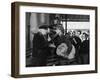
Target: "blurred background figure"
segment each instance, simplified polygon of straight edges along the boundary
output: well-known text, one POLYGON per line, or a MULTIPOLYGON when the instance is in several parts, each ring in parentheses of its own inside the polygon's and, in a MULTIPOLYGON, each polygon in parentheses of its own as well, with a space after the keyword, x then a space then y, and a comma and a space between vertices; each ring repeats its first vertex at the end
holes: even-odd
POLYGON ((80 50, 79 50, 81 62, 83 64, 89 64, 89 48, 90 50, 89 43, 89 35, 87 33, 83 33, 82 36, 83 41, 82 42, 80 46, 80 50))
POLYGON ((82 42, 82 31, 81 30, 77 30, 76 36, 80 38, 82 42))
POLYGON ((80 60, 79 51, 81 43, 81 39, 77 36, 77 31, 73 31, 72 34, 71 38, 70 39, 71 43, 74 45, 76 52, 75 56, 76 60, 77 63, 80 64, 80 60))

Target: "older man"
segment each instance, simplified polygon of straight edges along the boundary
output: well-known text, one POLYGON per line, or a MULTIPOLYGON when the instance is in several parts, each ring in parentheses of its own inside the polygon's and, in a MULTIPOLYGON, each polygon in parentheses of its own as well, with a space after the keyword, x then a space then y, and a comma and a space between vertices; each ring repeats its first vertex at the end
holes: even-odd
POLYGON ((39 32, 35 34, 34 33, 33 44, 33 49, 32 53, 33 61, 33 66, 46 66, 47 58, 49 54, 50 50, 49 52, 49 44, 47 39, 48 27, 47 25, 43 25, 39 27, 39 32))

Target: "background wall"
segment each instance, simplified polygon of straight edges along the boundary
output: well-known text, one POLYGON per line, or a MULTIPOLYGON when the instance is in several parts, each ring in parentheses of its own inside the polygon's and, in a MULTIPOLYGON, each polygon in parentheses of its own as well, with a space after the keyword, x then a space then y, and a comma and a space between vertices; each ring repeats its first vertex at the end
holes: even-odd
MULTIPOLYGON (((1 0, 0 5, 0 80, 16 80, 18 79, 16 79, 11 77, 10 74, 11 74, 10 72, 11 68, 10 70, 11 66, 11 2, 16 1, 24 1, 28 2, 26 1, 32 2, 47 3, 63 4, 67 4, 80 5, 95 6, 98 6, 98 34, 100 34, 99 29, 100 31, 99 27, 100 25, 99 20, 100 22, 100 0, 1 0)), ((100 42, 100 37, 98 37, 98 69, 99 69, 97 74, 86 74, 70 75, 58 76, 46 77, 30 78, 23 78, 17 80, 20 80, 100 80, 100 54, 99 54, 100 52, 99 47, 100 47, 99 43, 100 45, 99 40, 100 42)))

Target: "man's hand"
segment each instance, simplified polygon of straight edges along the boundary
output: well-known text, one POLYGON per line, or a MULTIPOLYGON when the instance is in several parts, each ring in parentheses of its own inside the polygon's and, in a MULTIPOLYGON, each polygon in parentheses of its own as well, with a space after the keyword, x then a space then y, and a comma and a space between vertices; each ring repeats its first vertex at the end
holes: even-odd
POLYGON ((51 47, 56 48, 56 47, 54 44, 50 44, 49 47, 51 47))
POLYGON ((51 41, 51 39, 49 35, 48 37, 48 41, 51 41))

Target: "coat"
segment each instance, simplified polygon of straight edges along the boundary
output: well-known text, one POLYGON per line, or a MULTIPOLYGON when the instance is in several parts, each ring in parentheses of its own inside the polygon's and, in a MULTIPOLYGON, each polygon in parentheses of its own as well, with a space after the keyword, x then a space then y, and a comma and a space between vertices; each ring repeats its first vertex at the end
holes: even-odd
POLYGON ((38 66, 45 66, 46 64, 47 59, 49 52, 49 46, 48 42, 44 36, 45 35, 43 35, 40 33, 36 33, 35 35, 34 33, 33 44, 32 54, 33 60, 33 65, 38 66))

